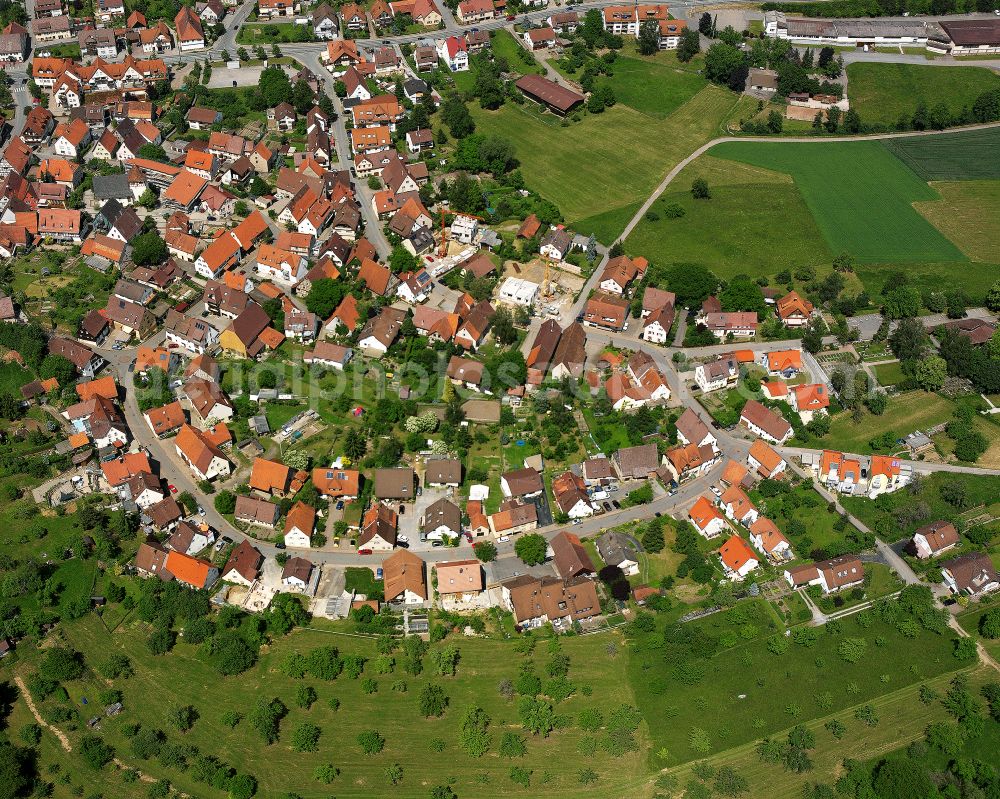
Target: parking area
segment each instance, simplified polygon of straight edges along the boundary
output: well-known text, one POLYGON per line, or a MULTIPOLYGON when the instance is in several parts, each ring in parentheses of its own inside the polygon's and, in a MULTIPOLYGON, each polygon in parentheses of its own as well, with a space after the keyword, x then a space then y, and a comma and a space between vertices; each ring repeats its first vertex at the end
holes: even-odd
MULTIPOLYGON (((255 86, 259 84, 264 67, 244 65, 236 69, 225 67, 218 67, 214 68, 208 84, 208 88, 227 88, 247 86, 255 86)), ((296 72, 286 65, 283 68, 291 79, 296 72)))
MULTIPOLYGON (((405 509, 403 514, 399 518, 399 534, 406 537, 405 542, 410 544, 410 550, 425 551, 434 548, 432 541, 420 542, 420 535, 421 520, 427 508, 440 499, 445 498, 461 507, 455 490, 447 488, 423 488, 421 494, 415 497, 413 503, 401 503, 405 509)), ((394 504, 395 509, 399 511, 399 506, 394 504)))

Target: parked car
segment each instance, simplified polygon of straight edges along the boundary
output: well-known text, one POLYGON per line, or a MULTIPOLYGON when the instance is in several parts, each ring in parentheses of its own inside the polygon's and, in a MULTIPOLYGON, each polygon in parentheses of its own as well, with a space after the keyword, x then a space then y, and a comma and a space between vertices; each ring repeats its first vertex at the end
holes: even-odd
POLYGON ((580 525, 582 523, 581 519, 577 518, 572 520, 572 525, 577 526, 575 525, 580 525))
POLYGON ((505 543, 510 541, 511 540, 510 536, 502 536, 497 540, 501 543, 505 543))
POLYGON ((509 21, 513 21, 517 18, 515 14, 507 14, 506 16, 506 20, 509 21))
POLYGON ((283 541, 279 541, 275 543, 275 547, 280 550, 284 550, 286 547, 285 543, 283 541))
POLYGON ((401 504, 399 505, 398 514, 400 515, 404 515, 405 513, 405 505, 401 504))
POLYGON ((199 505, 197 508, 197 513, 203 517, 206 513, 205 509, 201 506, 199 505))
POLYGON ((168 490, 169 490, 171 494, 176 494, 178 490, 174 484, 168 484, 168 490))
POLYGON ((610 503, 606 501, 602 503, 602 504, 605 511, 609 511, 612 509, 610 503))
POLYGON ((400 542, 408 542, 408 536, 404 534, 401 534, 397 536, 397 541, 400 542))
POLYGON ((620 503, 616 500, 612 500, 612 505, 613 505, 615 509, 621 509, 621 507, 620 503))
POLYGON ((375 575, 377 580, 382 580, 383 578, 383 568, 381 567, 377 567, 376 571, 376 575, 375 575))
POLYGON ((344 507, 344 502, 343 500, 339 500, 336 504, 336 510, 342 510, 344 507))
POLYGON ((439 540, 433 540, 431 544, 433 548, 435 548, 443 546, 443 542, 439 540))
POLYGON ((653 515, 657 518, 660 518, 662 515, 662 513, 658 511, 653 515))
POLYGON ((405 549, 409 549, 410 545, 409 543, 405 542, 401 542, 397 540, 397 547, 405 549))
POLYGON ((373 554, 373 550, 371 549, 366 548, 362 549, 359 549, 358 552, 359 555, 369 555, 373 554))

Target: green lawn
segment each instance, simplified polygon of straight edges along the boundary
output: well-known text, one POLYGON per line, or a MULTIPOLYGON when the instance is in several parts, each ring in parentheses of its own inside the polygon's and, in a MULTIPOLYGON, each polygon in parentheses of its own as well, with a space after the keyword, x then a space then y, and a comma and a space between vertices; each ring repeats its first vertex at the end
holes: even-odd
POLYGON ((960 113, 964 107, 971 107, 978 96, 985 91, 1000 88, 1000 75, 981 67, 963 67, 884 63, 853 63, 847 66, 848 89, 851 105, 865 122, 893 126, 901 116, 911 117, 919 102, 930 108, 943 101, 952 114, 960 113))
POLYGON ((661 59, 654 61, 623 56, 614 61, 612 77, 598 80, 598 85, 605 83, 611 86, 617 101, 656 119, 663 119, 692 98, 707 84, 706 79, 693 69, 677 61, 675 53, 664 54, 661 59))
MULTIPOLYGON (((855 615, 840 621, 840 633, 824 626, 812 646, 791 643, 783 654, 774 654, 767 645, 770 636, 784 637, 767 603, 760 600, 741 604, 727 612, 681 626, 698 650, 684 652, 683 640, 675 635, 668 644, 658 643, 656 632, 635 647, 629 663, 629 677, 650 729, 655 764, 671 766, 737 747, 798 723, 828 715, 968 664, 953 658, 951 637, 922 630, 915 638, 905 638, 894 626, 865 615, 866 628, 855 615), (841 643, 849 637, 867 641, 866 653, 855 663, 845 661, 839 654, 841 643)), ((861 724, 849 716, 848 730, 860 731, 861 724)))
POLYGON ((880 364, 873 367, 877 380, 881 386, 891 386, 899 383, 906 379, 899 362, 880 364))
MULTIPOLYGON (((884 530, 886 535, 897 540, 907 537, 918 527, 932 520, 959 521, 964 511, 984 505, 992 506, 1000 495, 1000 477, 938 472, 921 478, 917 494, 904 490, 884 495, 874 500, 858 497, 840 497, 841 505, 875 531, 884 530), (960 508, 942 498, 940 489, 944 485, 952 486, 961 485, 966 495, 960 508), (907 512, 918 502, 925 503, 929 512, 922 518, 911 518, 907 512), (900 517, 897 513, 902 507, 904 515, 900 517)), ((996 514, 1000 509, 992 507, 989 512, 996 514)))
POLYGON ((974 603, 966 610, 959 614, 957 618, 963 628, 971 635, 981 641, 984 646, 994 658, 1000 658, 1000 639, 989 639, 980 635, 980 620, 988 611, 1000 608, 1000 601, 995 597, 988 598, 983 602, 974 603))
POLYGON ((32 373, 15 362, 9 362, 0 364, 0 393, 11 394, 20 401, 21 395, 19 389, 24 385, 30 382, 34 379, 32 373))
MULTIPOLYGON (((102 662, 111 651, 126 651, 134 662, 136 676, 115 682, 125 695, 126 713, 102 724, 102 734, 126 763, 158 778, 167 777, 177 790, 208 799, 221 799, 225 794, 194 781, 189 772, 136 758, 121 728, 132 721, 164 730, 169 740, 209 752, 259 781, 258 796, 273 797, 291 791, 307 796, 370 797, 374 795, 426 797, 434 785, 450 784, 460 797, 493 797, 519 789, 508 779, 512 765, 531 772, 531 795, 573 798, 580 796, 579 771, 589 765, 599 776, 592 789, 609 796, 633 795, 645 787, 647 772, 641 750, 615 759, 600 748, 581 760, 577 750, 584 739, 604 740, 605 732, 587 733, 574 725, 539 739, 526 735, 526 755, 510 760, 496 756, 503 731, 521 732, 516 702, 503 699, 496 687, 505 677, 516 681, 521 665, 530 661, 544 682, 549 649, 543 637, 532 656, 516 653, 512 642, 494 639, 455 639, 461 655, 455 677, 434 677, 429 657, 420 677, 403 673, 397 656, 393 673, 377 677, 368 666, 363 677, 376 677, 377 693, 365 694, 359 681, 342 674, 334 681, 290 679, 276 670, 287 653, 327 646, 370 659, 376 655, 375 640, 319 630, 298 630, 265 649, 257 665, 239 676, 222 678, 204 662, 197 647, 181 643, 167 656, 151 656, 145 647, 146 625, 128 622, 110 636, 93 614, 65 626, 68 643, 83 652, 89 664, 102 662), (245 720, 232 730, 220 722, 225 710, 249 711, 259 697, 279 697, 289 709, 277 743, 265 746, 245 720), (460 716, 474 704, 483 708, 492 719, 490 753, 473 759, 459 745, 460 716), (420 688, 432 682, 442 685, 450 702, 442 718, 423 719, 418 710, 420 688), (319 753, 298 753, 291 749, 292 733, 299 724, 308 721, 322 728, 319 753), (192 703, 201 716, 188 733, 181 735, 164 719, 167 708, 192 703), (386 738, 385 750, 376 755, 363 755, 355 739, 360 731, 376 729, 386 738), (310 710, 297 707, 294 690, 302 684, 312 685, 320 696, 310 710), (330 762, 341 771, 329 787, 313 778, 315 767, 330 762), (402 766, 402 782, 394 788, 384 774, 392 763, 402 766), (433 738, 444 742, 440 752, 430 748, 433 738), (398 681, 405 682, 405 693, 391 687, 398 681), (328 704, 333 698, 341 703, 336 711, 328 704)), ((557 704, 557 712, 575 718, 586 708, 598 708, 605 716, 623 703, 634 702, 626 682, 626 656, 616 635, 604 635, 561 639, 560 648, 570 659, 569 678, 577 689, 570 698, 557 704), (619 644, 613 653, 606 650, 611 641, 619 644)), ((68 685, 71 701, 77 706, 83 696, 93 697, 104 684, 94 676, 68 685)), ((647 740, 644 726, 636 734, 641 749, 647 740)), ((76 746, 79 733, 71 733, 76 746)))
POLYGON ((787 174, 705 155, 684 168, 650 210, 659 218, 643 217, 628 240, 628 251, 635 255, 643 255, 655 262, 703 262, 724 280, 740 273, 772 275, 784 269, 808 265, 819 267, 831 263, 833 255, 797 186, 787 174), (712 195, 710 200, 694 200, 689 189, 696 178, 706 179, 712 195), (684 209, 683 217, 669 219, 665 210, 674 204, 684 209))
POLYGON ((503 136, 513 144, 522 169, 529 176, 532 188, 557 205, 568 224, 633 205, 648 195, 671 167, 717 133, 719 124, 736 100, 735 95, 716 86, 708 86, 664 120, 655 120, 621 103, 599 115, 584 115, 580 122, 568 122, 565 127, 554 115, 541 113, 533 103, 527 102, 522 106, 507 104, 497 111, 486 111, 474 106, 470 108, 479 132, 503 136))
POLYGON ((938 199, 938 194, 877 142, 818 143, 733 142, 719 145, 711 151, 713 155, 791 174, 832 253, 847 252, 862 262, 937 261, 966 261, 963 253, 912 208, 913 201, 938 199))
POLYGON ((238 44, 253 46, 261 45, 269 50, 269 45, 273 43, 292 43, 314 41, 311 27, 287 23, 262 24, 246 23, 239 31, 236 39, 238 44))
POLYGON ((941 396, 921 391, 912 391, 889 398, 886 410, 881 417, 866 413, 860 422, 855 422, 850 412, 844 411, 832 417, 830 431, 827 435, 817 440, 817 446, 857 454, 871 454, 872 450, 869 441, 885 431, 893 431, 898 439, 917 430, 923 430, 949 420, 954 412, 953 402, 941 396))
POLYGON ((506 59, 511 70, 521 74, 544 74, 545 70, 513 37, 508 31, 502 29, 491 33, 490 48, 495 57, 502 57, 506 59))
POLYGON ((966 131, 929 136, 902 137, 884 140, 883 144, 924 180, 961 180, 1000 179, 1000 159, 996 158, 997 149, 1000 145, 1000 127, 980 130, 966 131))
POLYGON ((815 492, 810 484, 804 483, 789 492, 766 498, 757 491, 751 492, 751 497, 763 515, 771 519, 789 540, 797 561, 809 561, 813 550, 841 544, 846 536, 834 528, 839 516, 828 509, 828 504, 815 492))

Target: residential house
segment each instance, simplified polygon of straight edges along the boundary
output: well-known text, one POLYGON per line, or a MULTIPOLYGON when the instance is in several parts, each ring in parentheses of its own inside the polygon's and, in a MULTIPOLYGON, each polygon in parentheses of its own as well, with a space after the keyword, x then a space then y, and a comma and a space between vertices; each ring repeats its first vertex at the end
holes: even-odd
POLYGON ((717 440, 704 422, 693 409, 688 407, 678 419, 676 423, 678 434, 678 440, 683 444, 692 444, 699 447, 709 445, 716 449, 717 440))
POLYGON ((566 580, 585 575, 593 575, 596 570, 579 537, 567 531, 562 531, 552 538, 549 543, 556 571, 561 578, 566 580))
POLYGON ((785 461, 775 450, 762 440, 758 439, 752 443, 747 460, 749 468, 765 479, 775 479, 785 472, 787 465, 785 461))
POLYGON ((225 477, 229 475, 231 470, 230 463, 218 447, 210 441, 206 435, 189 425, 183 425, 174 440, 176 452, 187 465, 198 480, 211 480, 217 477, 225 477))
POLYGON ((612 463, 620 479, 625 480, 635 479, 639 480, 645 479, 654 472, 659 464, 659 458, 656 443, 649 443, 642 445, 618 449, 611 457, 612 463))
POLYGON ((398 467, 394 468, 384 468, 374 470, 373 478, 374 482, 374 496, 379 499, 408 501, 414 499, 416 482, 414 470, 408 467, 398 467))
POLYGON ((600 536, 595 542, 597 550, 601 558, 607 565, 619 567, 626 576, 633 576, 639 574, 639 565, 637 549, 634 539, 621 533, 610 531, 600 536))
POLYGON ((447 538, 453 541, 459 537, 462 531, 462 515, 460 509, 451 501, 442 497, 429 505, 425 510, 420 523, 421 540, 441 541, 447 538))
POLYGON ((795 328, 801 327, 807 324, 815 309, 812 303, 804 299, 795 290, 776 300, 775 307, 776 313, 778 317, 786 327, 795 328))
POLYGON ((706 538, 710 539, 717 536, 727 528, 723 516, 708 498, 701 495, 688 512, 688 518, 697 530, 706 538))
POLYGON ((391 551, 395 546, 397 539, 398 516, 392 508, 379 502, 375 502, 368 509, 361 520, 360 534, 357 540, 359 550, 380 551, 391 551))
POLYGON ((791 436, 793 431, 791 425, 784 419, 755 400, 748 400, 741 411, 740 422, 746 426, 750 431, 774 444, 783 445, 791 436))
POLYGON ((802 385, 793 386, 789 396, 792 409, 797 411, 803 424, 807 424, 818 414, 826 414, 830 399, 829 392, 826 385, 822 383, 802 385))
POLYGON ((789 585, 796 589, 812 585, 818 585, 824 594, 828 594, 862 585, 864 581, 864 565, 856 555, 844 555, 832 559, 796 567, 784 570, 784 576, 789 585))
POLYGON ((758 321, 756 312, 720 312, 718 313, 710 313, 705 316, 703 323, 707 329, 711 332, 721 341, 730 336, 737 338, 751 338, 756 335, 758 321))
POLYGON ((356 470, 330 467, 331 468, 315 468, 312 472, 312 483, 322 497, 332 499, 352 500, 358 498, 360 491, 360 472, 356 470))
POLYGON ((742 580, 760 564, 756 555, 746 542, 739 535, 732 535, 719 549, 720 560, 727 575, 731 580, 742 580))
POLYGON ((533 468, 527 467, 507 472, 501 475, 500 484, 501 490, 504 496, 510 498, 527 499, 542 495, 545 489, 541 474, 533 468))
POLYGON ((450 458, 430 458, 425 462, 424 475, 424 483, 426 487, 443 488, 457 488, 461 485, 462 471, 461 460, 450 458))
POLYGON ((232 551, 221 571, 221 579, 225 582, 235 583, 249 588, 257 580, 264 561, 262 553, 250 543, 249 539, 243 539, 232 551))
POLYGON ((1000 586, 1000 578, 988 554, 981 552, 972 552, 941 564, 941 571, 945 585, 954 594, 978 597, 997 590, 1000 586))
POLYGON ((727 518, 748 527, 759 518, 759 511, 740 486, 732 485, 720 497, 719 503, 727 518))
POLYGON ((316 522, 317 512, 312 506, 300 501, 295 504, 287 513, 284 530, 284 544, 290 548, 310 548, 316 522))
POLYGON ((953 523, 940 520, 923 526, 917 529, 908 545, 907 549, 919 559, 926 559, 938 556, 943 553, 952 549, 960 543, 960 537, 958 531, 953 523))
POLYGON ((180 521, 166 543, 168 549, 188 555, 194 556, 215 542, 215 535, 207 525, 196 527, 187 521, 180 521))
POLYGON ((802 355, 801 350, 783 350, 764 353, 760 355, 760 365, 766 368, 770 376, 792 379, 802 370, 802 355))
POLYGON ((189 587, 197 590, 210 588, 217 580, 219 575, 218 569, 209 561, 197 558, 175 551, 171 551, 167 553, 164 567, 177 581, 189 587))
POLYGON ((304 592, 310 584, 313 572, 313 564, 309 561, 300 557, 291 557, 286 562, 282 574, 282 585, 287 588, 295 591, 304 592))
POLYGON ((695 382, 705 393, 735 386, 739 378, 740 370, 735 358, 732 354, 721 356, 713 361, 697 365, 695 369, 695 382))
POLYGON ((386 601, 400 603, 407 605, 420 605, 428 600, 429 595, 425 573, 425 564, 421 558, 405 549, 402 549, 386 558, 382 563, 384 596, 386 601))
POLYGON ((267 500, 244 495, 237 495, 234 516, 235 520, 249 525, 273 528, 278 521, 280 510, 278 505, 267 500))
POLYGON ((584 311, 583 320, 585 325, 597 327, 617 332, 624 329, 629 310, 629 303, 626 298, 602 292, 595 292, 587 301, 584 311))
POLYGON ((567 471, 552 480, 552 491, 556 504, 561 512, 571 519, 580 519, 594 515, 595 509, 590 499, 583 477, 571 471, 567 471))
POLYGON ((789 542, 776 526, 773 521, 761 515, 749 527, 751 543, 755 548, 774 562, 780 562, 792 559, 792 552, 789 542))
POLYGON ((537 577, 529 575, 522 575, 501 583, 502 600, 506 609, 513 613, 516 624, 521 628, 537 628, 548 622, 562 628, 600 615, 600 602, 594 581, 584 577, 564 581, 554 577, 537 577))
POLYGON ((435 571, 437 579, 437 592, 442 598, 447 597, 456 598, 460 601, 472 601, 481 594, 484 589, 484 582, 482 566, 478 560, 474 559, 456 561, 442 562, 435 564, 435 571))
POLYGON ((292 470, 282 463, 259 457, 254 460, 249 480, 249 487, 264 494, 282 496, 287 493, 292 479, 292 470))

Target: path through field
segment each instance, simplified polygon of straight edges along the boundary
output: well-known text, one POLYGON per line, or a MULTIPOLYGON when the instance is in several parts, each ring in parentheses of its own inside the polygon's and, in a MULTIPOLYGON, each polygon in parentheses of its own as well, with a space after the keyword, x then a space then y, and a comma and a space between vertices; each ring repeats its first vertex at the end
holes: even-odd
POLYGON ((21 676, 15 676, 15 682, 25 701, 28 708, 40 726, 48 730, 57 737, 63 749, 68 752, 72 751, 72 747, 66 734, 43 719, 34 702, 21 676))

